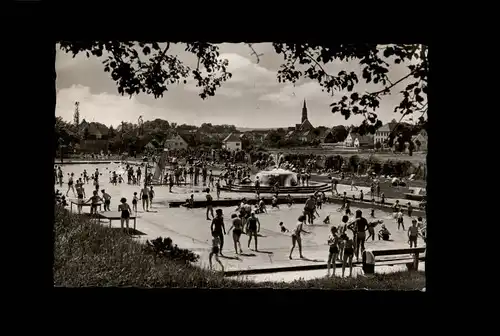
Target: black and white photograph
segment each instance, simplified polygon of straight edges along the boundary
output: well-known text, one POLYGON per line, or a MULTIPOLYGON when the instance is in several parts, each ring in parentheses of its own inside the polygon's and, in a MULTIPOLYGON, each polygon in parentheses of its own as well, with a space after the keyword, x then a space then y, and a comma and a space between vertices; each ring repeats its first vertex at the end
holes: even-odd
POLYGON ((250 288, 426 291, 425 267, 427 234, 426 193, 428 137, 428 46, 420 44, 318 43, 260 42, 247 43, 104 41, 59 41, 56 45, 56 96, 54 159, 54 254, 53 275, 55 287, 94 287, 189 288, 250 288))

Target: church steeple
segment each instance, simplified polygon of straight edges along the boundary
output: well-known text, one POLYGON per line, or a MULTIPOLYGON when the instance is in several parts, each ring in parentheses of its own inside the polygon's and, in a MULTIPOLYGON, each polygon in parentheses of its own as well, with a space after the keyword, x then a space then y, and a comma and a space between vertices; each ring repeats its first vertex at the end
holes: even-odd
POLYGON ((304 101, 302 111, 302 120, 301 118, 302 123, 306 120, 308 120, 307 111, 306 101, 304 98, 304 101))

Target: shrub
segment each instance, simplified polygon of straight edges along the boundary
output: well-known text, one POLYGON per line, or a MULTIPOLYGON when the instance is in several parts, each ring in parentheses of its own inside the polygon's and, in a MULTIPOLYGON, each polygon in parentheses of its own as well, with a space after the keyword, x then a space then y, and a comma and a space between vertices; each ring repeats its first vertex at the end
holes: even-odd
POLYGON ((199 261, 199 255, 198 255, 187 249, 180 249, 177 245, 173 245, 172 239, 169 237, 163 239, 162 237, 158 237, 150 242, 149 240, 146 241, 146 245, 144 247, 144 251, 149 254, 152 254, 156 260, 159 258, 166 258, 175 261, 185 263, 193 263, 199 261))

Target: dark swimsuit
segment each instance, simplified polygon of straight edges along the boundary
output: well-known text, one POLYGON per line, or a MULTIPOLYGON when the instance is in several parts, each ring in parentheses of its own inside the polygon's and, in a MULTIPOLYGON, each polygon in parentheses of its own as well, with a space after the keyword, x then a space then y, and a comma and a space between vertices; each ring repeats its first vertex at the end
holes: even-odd
POLYGON ((135 199, 133 199, 132 202, 133 205, 136 205, 137 204, 137 200, 135 199))
POLYGON ((82 193, 78 193, 78 197, 77 195, 78 199, 83 199, 84 197, 82 193))
POLYGON ((219 247, 217 246, 213 246, 212 249, 212 253, 217 254, 219 253, 219 247))
POLYGON ((334 245, 330 245, 329 249, 329 253, 333 254, 337 254, 339 253, 339 249, 337 245, 335 243, 334 245))
POLYGON ((130 214, 128 210, 122 210, 121 214, 121 218, 124 219, 128 219, 130 218, 130 214))
POLYGON ((257 230, 257 219, 255 218, 250 218, 248 219, 249 225, 249 231, 255 233, 257 230))

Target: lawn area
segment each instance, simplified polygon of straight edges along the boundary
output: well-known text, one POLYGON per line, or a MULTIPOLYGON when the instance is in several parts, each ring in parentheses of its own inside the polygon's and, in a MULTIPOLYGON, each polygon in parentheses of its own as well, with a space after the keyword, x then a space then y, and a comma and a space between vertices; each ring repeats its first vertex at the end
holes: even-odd
POLYGON ((179 287, 220 288, 256 288, 260 287, 304 289, 312 288, 335 289, 370 289, 393 290, 419 290, 425 287, 425 272, 403 272, 387 274, 379 274, 369 278, 361 276, 354 278, 323 278, 304 281, 298 280, 290 283, 280 282, 266 282, 260 283, 236 280, 223 277, 221 273, 214 273, 194 266, 165 259, 156 259, 145 252, 142 244, 116 228, 110 228, 91 222, 85 217, 70 213, 65 209, 56 205, 55 209, 54 232, 55 232, 53 273, 55 286, 83 287, 88 286, 179 287))

